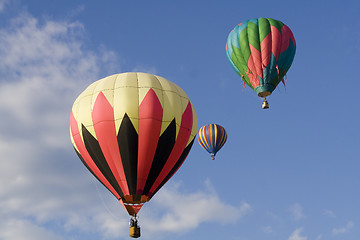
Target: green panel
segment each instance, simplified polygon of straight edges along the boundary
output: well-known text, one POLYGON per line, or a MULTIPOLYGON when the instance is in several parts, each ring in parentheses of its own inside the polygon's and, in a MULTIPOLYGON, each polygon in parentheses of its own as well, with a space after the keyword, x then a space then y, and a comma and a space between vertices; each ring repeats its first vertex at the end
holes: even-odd
POLYGON ((260 44, 269 33, 270 35, 271 30, 269 21, 265 18, 260 18, 258 23, 259 25, 259 30, 260 44))
POLYGON ((280 21, 269 18, 268 19, 268 20, 270 24, 271 25, 275 27, 279 30, 280 33, 281 31, 281 30, 284 24, 280 21))
POLYGON ((243 78, 242 78, 245 82, 248 85, 252 88, 253 88, 250 83, 250 81, 246 73, 247 71, 247 63, 243 57, 242 53, 241 53, 240 49, 239 49, 235 47, 231 47, 233 48, 232 61, 233 63, 238 69, 243 76, 243 78))
POLYGON ((249 21, 247 29, 248 35, 248 39, 250 44, 259 51, 261 50, 260 47, 259 30, 258 25, 254 23, 250 22, 249 21))
POLYGON ((251 53, 249 43, 247 29, 245 29, 240 33, 239 38, 239 40, 240 50, 245 61, 246 69, 248 65, 248 61, 251 53))
POLYGON ((247 63, 244 58, 239 48, 233 47, 233 54, 232 59, 234 64, 242 73, 246 72, 247 68, 247 63))

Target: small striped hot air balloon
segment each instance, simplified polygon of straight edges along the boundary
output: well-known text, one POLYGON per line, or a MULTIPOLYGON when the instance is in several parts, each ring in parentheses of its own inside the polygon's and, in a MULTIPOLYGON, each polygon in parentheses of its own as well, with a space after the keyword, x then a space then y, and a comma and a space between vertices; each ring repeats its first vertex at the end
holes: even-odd
POLYGON ((221 126, 217 124, 210 124, 204 126, 200 128, 197 134, 197 138, 200 145, 206 150, 210 153, 212 160, 216 159, 215 158, 216 153, 220 150, 225 143, 227 139, 227 134, 225 129, 221 126))
POLYGON ((264 98, 263 109, 268 108, 266 97, 270 95, 281 81, 284 83, 283 79, 292 64, 296 50, 296 41, 290 28, 280 21, 269 18, 253 18, 237 25, 230 33, 227 40, 226 47, 227 57, 235 71, 240 75, 242 81, 254 90, 260 97, 264 98))
POLYGON ((130 237, 140 237, 140 229, 137 224, 136 216, 143 205, 153 197, 156 192, 175 174, 186 158, 193 144, 197 129, 197 119, 195 109, 184 91, 178 86, 162 77, 150 74, 133 72, 113 75, 94 82, 74 101, 70 116, 70 134, 72 143, 77 154, 83 163, 88 169, 120 202, 131 216, 130 237))

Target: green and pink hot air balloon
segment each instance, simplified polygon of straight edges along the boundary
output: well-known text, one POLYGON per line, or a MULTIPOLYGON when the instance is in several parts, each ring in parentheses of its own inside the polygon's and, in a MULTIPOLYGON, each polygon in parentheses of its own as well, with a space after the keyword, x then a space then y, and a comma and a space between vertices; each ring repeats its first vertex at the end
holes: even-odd
POLYGON ((269 96, 283 79, 292 64, 296 50, 296 41, 289 27, 280 21, 269 18, 253 18, 237 25, 230 33, 227 40, 226 49, 227 56, 233 68, 240 76, 242 80, 258 94, 258 96, 264 98, 263 108, 269 108, 265 97, 269 96))

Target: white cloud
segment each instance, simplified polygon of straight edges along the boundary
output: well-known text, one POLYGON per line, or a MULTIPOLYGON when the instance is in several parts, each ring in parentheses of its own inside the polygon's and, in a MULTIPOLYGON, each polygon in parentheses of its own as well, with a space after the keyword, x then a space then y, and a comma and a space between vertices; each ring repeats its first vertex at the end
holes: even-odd
POLYGON ((336 216, 333 211, 329 210, 325 210, 324 213, 324 215, 330 218, 336 218, 336 216))
POLYGON ((23 239, 30 240, 49 239, 54 240, 65 240, 65 238, 60 237, 45 229, 33 224, 31 221, 15 219, 9 219, 6 221, 2 220, 0 220, 0 239, 5 239, 5 240, 9 239, 14 240, 25 240, 23 239))
POLYGON ((303 210, 302 206, 300 204, 296 203, 295 203, 289 207, 289 210, 292 215, 293 216, 295 220, 299 220, 304 217, 303 210))
POLYGON ((354 224, 352 221, 350 221, 345 225, 347 226, 336 228, 333 229, 332 232, 334 235, 347 233, 347 232, 353 228, 354 224))
POLYGON ((7 4, 8 0, 0 0, 0 12, 2 12, 3 11, 6 4, 7 4))
POLYGON ((230 224, 235 222, 247 214, 251 211, 251 206, 245 202, 240 203, 235 206, 224 203, 217 194, 208 181, 206 183, 206 189, 198 192, 184 194, 180 189, 180 185, 172 183, 164 189, 159 192, 157 196, 153 199, 152 207, 162 209, 161 213, 157 214, 151 211, 151 215, 142 216, 148 220, 144 220, 144 231, 153 231, 160 222, 161 224, 161 230, 167 232, 185 232, 196 228, 200 224, 204 222, 217 222, 221 224, 230 224))
POLYGON ((292 233, 288 239, 289 240, 307 240, 307 237, 301 236, 300 237, 300 233, 301 233, 303 229, 301 228, 296 229, 293 233, 292 233))
POLYGON ((82 43, 78 40, 84 27, 79 23, 58 22, 50 21, 41 23, 35 18, 25 14, 13 20, 9 28, 0 30, 0 56, 2 60, 0 67, 1 78, 0 97, 0 114, 7 117, 1 119, 0 124, 2 135, 6 140, 14 138, 30 139, 40 145, 55 147, 67 147, 68 133, 63 130, 68 128, 68 117, 72 102, 78 92, 83 89, 90 79, 96 79, 99 71, 97 65, 99 58, 95 53, 82 50, 82 43))
POLYGON ((25 13, 12 20, 11 25, 0 30, 0 117, 0 151, 1 155, 0 168, 0 231, 0 238, 5 240, 12 239, 27 239, 31 236, 38 240, 47 239, 64 239, 42 226, 43 222, 51 225, 52 221, 60 222, 64 229, 91 230, 99 225, 105 234, 110 225, 104 226, 105 222, 102 214, 103 208, 97 204, 95 200, 86 197, 92 187, 91 177, 82 166, 73 151, 69 139, 69 116, 72 103, 76 97, 88 84, 97 79, 100 71, 98 65, 106 65, 104 61, 114 60, 113 53, 105 51, 101 54, 85 50, 82 41, 84 29, 80 23, 74 22, 48 21, 41 22, 25 13))
POLYGON ((272 212, 268 212, 266 213, 272 220, 277 221, 281 221, 280 215, 279 217, 277 214, 276 214, 272 212))
POLYGON ((270 226, 264 226, 266 227, 262 227, 262 231, 264 231, 266 233, 270 233, 274 232, 273 228, 270 226))
MULTIPOLYGON (((81 163, 72 149, 69 137, 69 115, 72 103, 80 92, 90 83, 97 79, 102 66, 116 66, 116 54, 103 48, 101 53, 86 50, 83 44, 84 27, 78 22, 47 21, 41 22, 30 15, 25 13, 12 21, 11 26, 0 30, 0 111, 0 151, 1 155, 0 168, 0 238, 5 240, 28 239, 44 240, 53 239, 57 240, 70 239, 66 234, 70 231, 91 233, 103 239, 128 238, 128 216, 116 199, 101 186, 95 191, 93 178, 81 163)), ((161 221, 166 232, 189 231, 204 222, 216 222, 229 223, 237 220, 249 212, 251 208, 248 203, 240 203, 235 206, 224 204, 208 182, 206 190, 183 194, 178 186, 165 188, 153 200, 152 207, 142 216, 143 230, 151 235, 158 234, 154 228, 161 221), (230 217, 226 212, 232 212, 230 217)))

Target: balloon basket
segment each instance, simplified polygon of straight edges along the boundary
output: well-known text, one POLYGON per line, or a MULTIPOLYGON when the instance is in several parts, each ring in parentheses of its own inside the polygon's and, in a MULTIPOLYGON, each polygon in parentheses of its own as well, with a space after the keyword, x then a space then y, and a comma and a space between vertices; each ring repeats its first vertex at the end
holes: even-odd
POLYGON ((140 236, 140 227, 137 226, 133 226, 129 228, 129 236, 133 238, 139 238, 140 236))
POLYGON ((262 104, 262 109, 268 109, 269 107, 269 105, 265 97, 262 104))
POLYGON ((211 159, 214 160, 215 160, 215 155, 213 154, 211 154, 211 159))
POLYGON ((133 215, 130 220, 129 236, 133 238, 139 238, 140 236, 140 227, 139 227, 136 215, 133 215))

